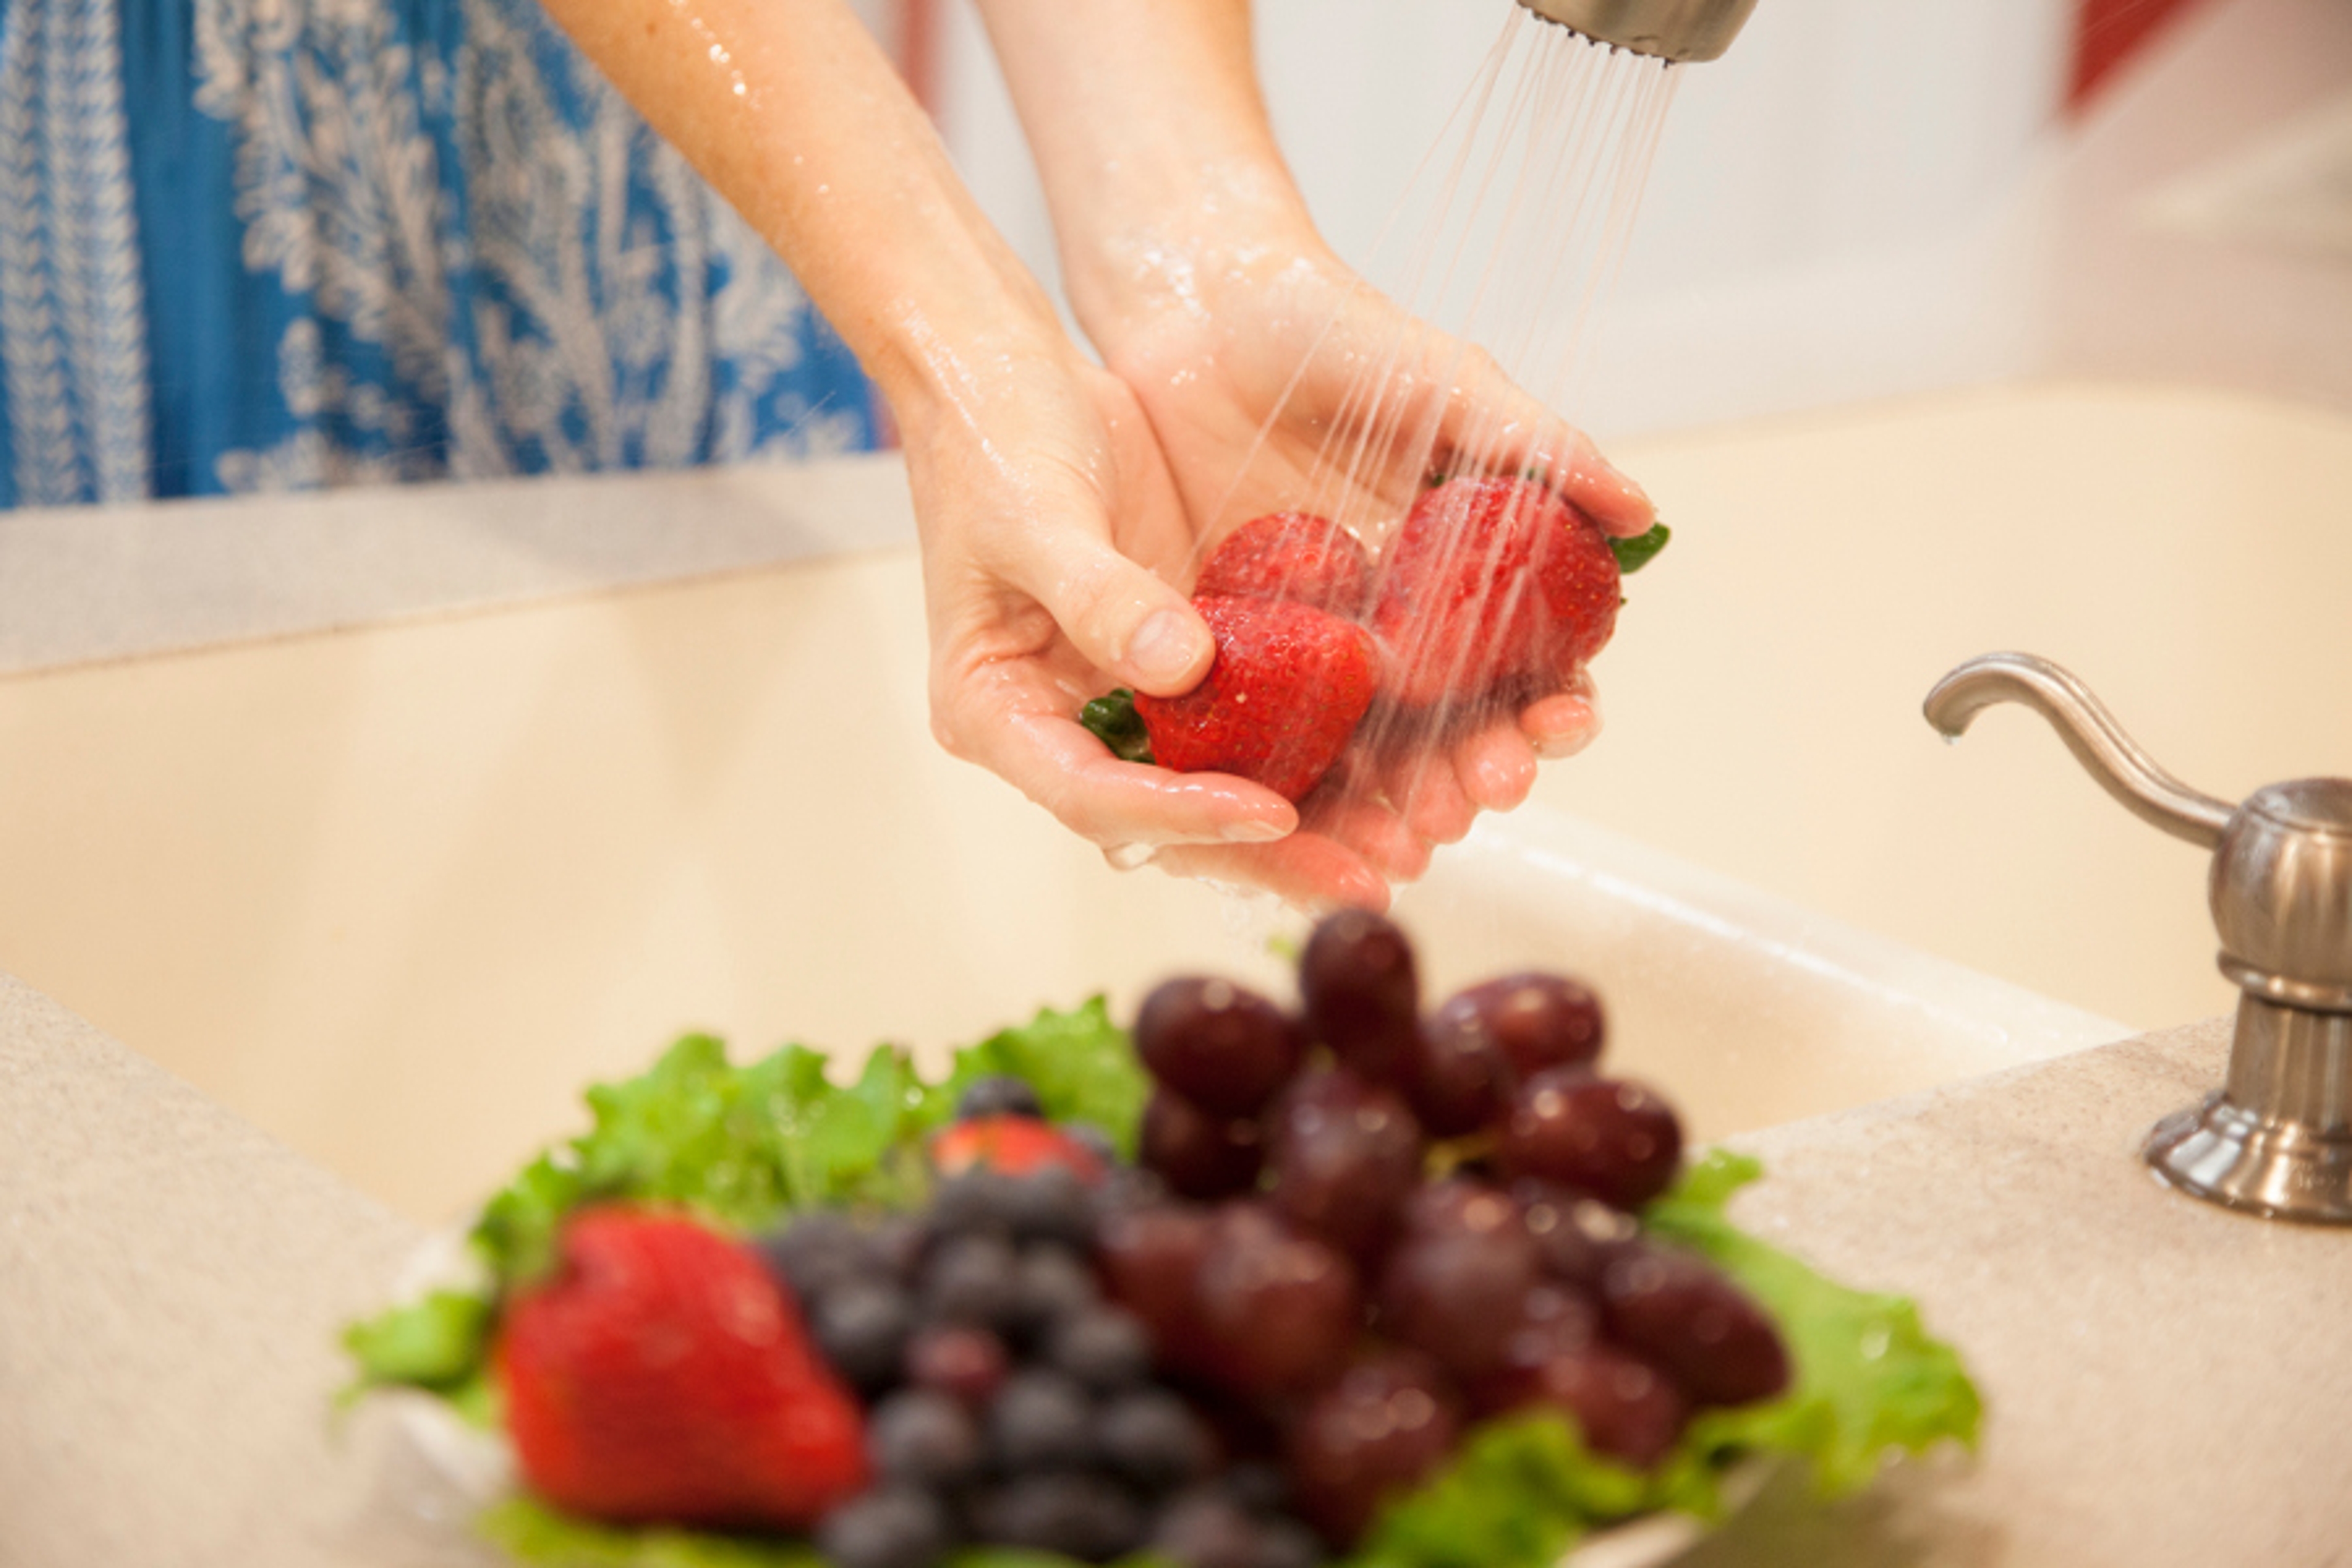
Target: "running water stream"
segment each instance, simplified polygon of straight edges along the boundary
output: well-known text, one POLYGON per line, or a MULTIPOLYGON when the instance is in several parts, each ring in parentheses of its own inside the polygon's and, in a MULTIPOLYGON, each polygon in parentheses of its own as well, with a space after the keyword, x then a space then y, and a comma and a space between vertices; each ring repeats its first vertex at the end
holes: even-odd
MULTIPOLYGON (((1280 438, 1313 420, 1321 433, 1302 488, 1293 479, 1285 506, 1336 521, 1376 556, 1391 542, 1414 498, 1439 477, 1535 474, 1565 457, 1562 447, 1588 332, 1620 263, 1677 79, 1672 64, 1594 41, 1515 5, 1471 84, 1406 186, 1362 271, 1402 310, 1367 332, 1361 297, 1334 310, 1242 462, 1208 532, 1212 541, 1246 520, 1243 496, 1266 496, 1280 438)), ((1450 785, 1443 753, 1495 715, 1447 712, 1443 704, 1409 712, 1377 705, 1309 820, 1371 806, 1404 815, 1426 784, 1450 785)), ((1483 584, 1479 614, 1507 615, 1521 585, 1502 561, 1486 560, 1470 575, 1483 584)), ((1490 546, 1458 533, 1443 547, 1437 570, 1451 579, 1463 553, 1490 546)))

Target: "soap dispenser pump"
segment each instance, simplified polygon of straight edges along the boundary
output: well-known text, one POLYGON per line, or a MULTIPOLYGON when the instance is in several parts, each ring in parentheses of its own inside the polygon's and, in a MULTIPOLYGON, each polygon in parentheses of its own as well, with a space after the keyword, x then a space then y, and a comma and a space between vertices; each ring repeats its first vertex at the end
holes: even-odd
POLYGON ((2313 778, 2270 784, 2232 807, 2172 779, 2125 734, 2089 689, 2065 669, 2036 656, 2000 652, 1968 661, 1943 678, 1926 699, 1925 716, 1945 736, 1957 739, 1982 709, 2007 700, 2042 712, 2092 776, 2129 810, 2164 831, 2213 850, 2209 896, 2221 942, 2219 966, 2241 991, 2226 1082, 2202 1100, 2158 1122, 2145 1143, 2146 1157, 2160 1179, 2198 1197, 2267 1217, 2352 1225, 2352 779, 2313 778))

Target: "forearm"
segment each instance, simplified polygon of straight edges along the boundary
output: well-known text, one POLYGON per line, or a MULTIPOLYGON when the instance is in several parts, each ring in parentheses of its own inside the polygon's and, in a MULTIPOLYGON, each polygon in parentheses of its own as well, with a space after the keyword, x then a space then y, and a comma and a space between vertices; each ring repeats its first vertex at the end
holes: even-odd
POLYGON ((1073 309, 1098 341, 1126 315, 1178 300, 1186 268, 1200 264, 1202 251, 1240 234, 1296 247, 1320 246, 1269 123, 1253 60, 1248 0, 978 0, 1047 191, 1073 309))
POLYGON ((940 383, 958 374, 945 344, 969 357, 998 348, 1018 353, 1059 340, 1050 304, 961 186, 929 122, 864 26, 841 0, 699 0, 691 7, 663 0, 543 0, 549 12, 625 95, 781 255, 905 420, 940 399, 940 383))

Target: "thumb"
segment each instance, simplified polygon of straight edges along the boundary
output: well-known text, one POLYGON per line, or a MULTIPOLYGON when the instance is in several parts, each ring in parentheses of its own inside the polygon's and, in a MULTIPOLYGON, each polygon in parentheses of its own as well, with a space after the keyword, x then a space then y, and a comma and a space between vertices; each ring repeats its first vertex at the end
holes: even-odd
POLYGON ((1065 530, 1047 542, 1040 553, 1038 581, 1022 584, 1040 602, 1087 661, 1138 690, 1160 697, 1188 691, 1204 677, 1215 653, 1210 627, 1181 593, 1099 539, 1078 530, 1065 530))

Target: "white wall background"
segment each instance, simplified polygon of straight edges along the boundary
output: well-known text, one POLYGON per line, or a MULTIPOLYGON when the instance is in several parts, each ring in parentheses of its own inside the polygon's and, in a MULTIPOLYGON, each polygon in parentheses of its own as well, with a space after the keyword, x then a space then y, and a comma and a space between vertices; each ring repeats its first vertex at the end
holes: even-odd
MULTIPOLYGON (((2063 85, 2072 8, 2066 0, 1766 0, 1722 60, 1685 68, 1621 279, 1596 321, 1572 414, 1605 436, 1661 429, 2020 374, 2032 352, 2037 274, 2000 216, 2051 130, 2063 85)), ((1258 0, 1260 66, 1283 143, 1318 219, 1340 252, 1361 264, 1389 212, 1510 16, 1510 0, 1258 0)), ((1044 202, 969 0, 950 0, 938 105, 947 141, 980 200, 1041 276, 1055 276, 1044 202)))

